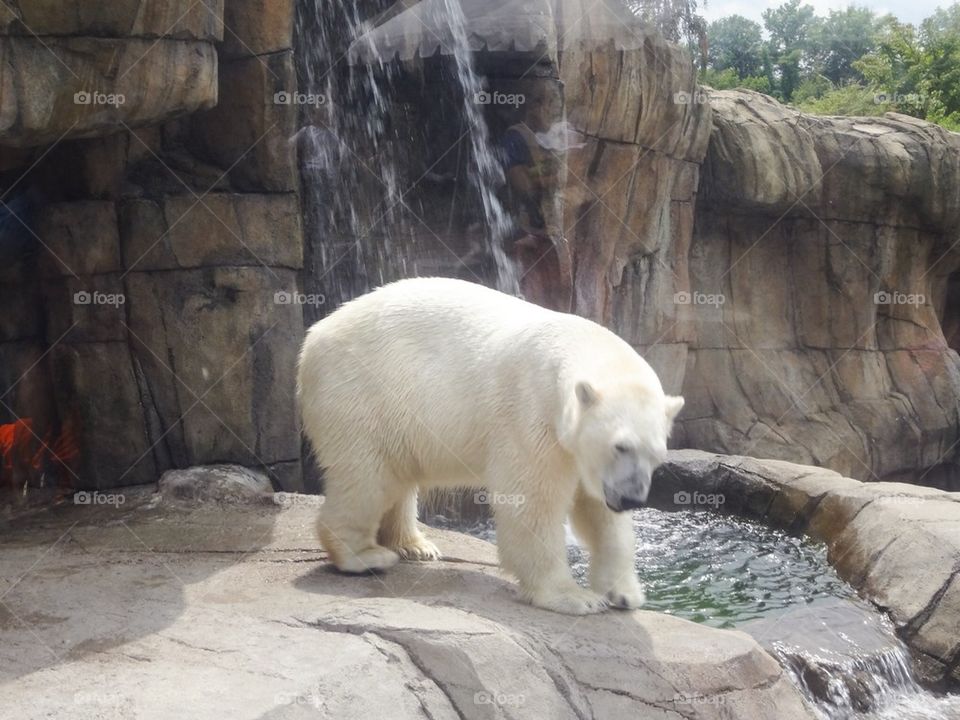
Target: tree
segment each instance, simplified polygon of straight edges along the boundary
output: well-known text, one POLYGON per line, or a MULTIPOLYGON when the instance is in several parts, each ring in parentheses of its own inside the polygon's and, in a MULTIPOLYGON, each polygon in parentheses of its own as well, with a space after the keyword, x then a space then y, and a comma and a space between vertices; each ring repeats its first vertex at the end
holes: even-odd
POLYGON ((702 16, 697 14, 698 0, 627 0, 627 7, 635 14, 654 24, 667 38, 675 42, 685 39, 694 41, 701 49, 705 49, 706 23, 702 16))
POLYGON ((836 85, 862 80, 862 75, 855 69, 854 64, 860 57, 875 50, 877 46, 879 23, 874 11, 861 7, 849 7, 840 11, 830 11, 828 16, 812 25, 810 32, 810 55, 817 72, 836 85))
POLYGON ((716 20, 708 26, 707 35, 709 44, 708 55, 709 66, 714 70, 720 71, 732 68, 740 78, 759 75, 762 69, 763 60, 762 55, 763 48, 762 29, 759 24, 739 15, 734 15, 716 20))
POLYGON ((801 5, 799 0, 789 0, 781 6, 763 11, 762 15, 765 27, 769 34, 769 50, 775 66, 775 78, 778 84, 777 93, 782 100, 789 101, 794 91, 800 83, 804 57, 809 47, 810 33, 816 21, 814 8, 809 5, 801 5))

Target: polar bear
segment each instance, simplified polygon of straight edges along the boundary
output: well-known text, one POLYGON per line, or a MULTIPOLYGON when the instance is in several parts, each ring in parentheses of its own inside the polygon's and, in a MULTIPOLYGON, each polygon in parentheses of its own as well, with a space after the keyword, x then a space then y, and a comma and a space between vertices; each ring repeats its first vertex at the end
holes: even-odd
POLYGON ((470 282, 437 277, 397 281, 347 303, 309 329, 300 354, 297 389, 304 431, 325 474, 325 499, 317 530, 330 559, 341 572, 356 573, 386 569, 402 558, 427 561, 440 555, 417 527, 417 490, 436 487, 484 487, 494 514, 501 565, 517 578, 522 597, 534 605, 566 614, 592 614, 611 606, 636 609, 645 601, 634 567, 635 540, 630 510, 645 504, 653 471, 666 457, 668 435, 684 399, 665 395, 655 372, 627 343, 603 327, 578 316, 552 311, 470 282), (590 589, 580 587, 572 577, 566 558, 564 523, 567 517, 590 552, 590 589))

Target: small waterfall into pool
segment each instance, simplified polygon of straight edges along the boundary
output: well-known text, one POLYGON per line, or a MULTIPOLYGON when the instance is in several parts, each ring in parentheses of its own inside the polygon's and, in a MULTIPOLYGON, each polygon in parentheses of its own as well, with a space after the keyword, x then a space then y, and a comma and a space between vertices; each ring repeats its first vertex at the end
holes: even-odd
POLYGON ((891 647, 884 651, 861 657, 851 657, 839 662, 835 659, 792 649, 776 642, 772 651, 810 704, 824 720, 954 720, 960 717, 960 697, 953 695, 936 696, 923 688, 914 675, 911 659, 904 645, 894 638, 891 647))

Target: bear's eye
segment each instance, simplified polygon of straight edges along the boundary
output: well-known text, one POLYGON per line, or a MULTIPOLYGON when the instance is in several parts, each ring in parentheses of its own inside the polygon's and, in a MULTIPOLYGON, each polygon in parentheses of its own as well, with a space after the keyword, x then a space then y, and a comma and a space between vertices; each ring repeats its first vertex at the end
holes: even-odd
POLYGON ((615 451, 619 454, 623 455, 631 453, 631 448, 628 444, 624 443, 616 443, 614 446, 615 451))

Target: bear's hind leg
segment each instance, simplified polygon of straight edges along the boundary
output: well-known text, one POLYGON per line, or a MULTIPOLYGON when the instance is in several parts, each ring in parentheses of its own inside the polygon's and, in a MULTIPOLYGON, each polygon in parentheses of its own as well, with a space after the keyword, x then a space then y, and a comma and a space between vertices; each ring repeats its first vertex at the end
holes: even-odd
POLYGON ((637 578, 634 560, 635 538, 631 511, 617 513, 606 507, 604 503, 589 496, 578 489, 571 515, 574 532, 587 546, 590 552, 590 585, 593 590, 606 597, 611 606, 626 609, 640 608, 645 601, 644 591, 637 578))
POLYGON ((418 515, 417 490, 414 488, 405 492, 402 498, 395 503, 382 519, 378 535, 378 543, 396 552, 405 560, 423 561, 439 559, 440 555, 439 549, 420 532, 417 522, 418 515))
POLYGON ((318 519, 317 529, 320 540, 330 559, 340 571, 348 573, 362 573, 386 569, 396 564, 399 558, 396 552, 377 543, 377 533, 381 519, 396 497, 397 481, 382 467, 371 467, 369 463, 358 463, 351 467, 328 468, 325 477, 325 500, 318 519))

